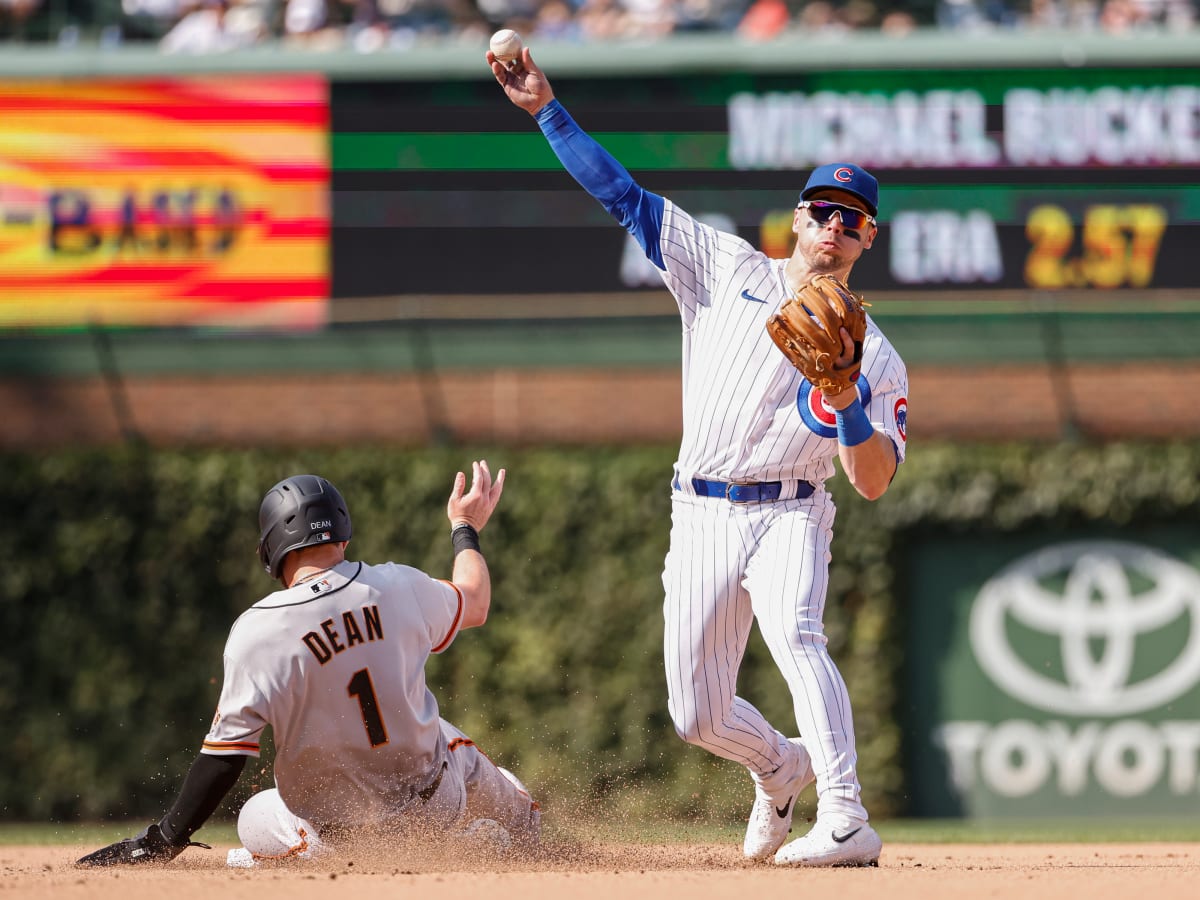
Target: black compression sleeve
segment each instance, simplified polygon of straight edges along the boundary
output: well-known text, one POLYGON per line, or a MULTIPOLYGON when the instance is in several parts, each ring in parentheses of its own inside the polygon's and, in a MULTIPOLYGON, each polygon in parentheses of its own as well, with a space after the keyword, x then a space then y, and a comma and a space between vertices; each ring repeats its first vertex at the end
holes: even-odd
POLYGON ((193 835, 207 820, 237 781, 245 766, 248 758, 244 755, 217 756, 201 753, 192 765, 173 805, 159 823, 164 836, 170 843, 179 846, 187 843, 193 835))

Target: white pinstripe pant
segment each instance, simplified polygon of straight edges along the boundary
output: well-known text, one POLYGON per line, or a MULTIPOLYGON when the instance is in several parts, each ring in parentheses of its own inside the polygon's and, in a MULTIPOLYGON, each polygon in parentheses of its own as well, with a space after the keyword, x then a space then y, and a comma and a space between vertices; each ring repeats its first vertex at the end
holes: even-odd
POLYGON ((736 680, 754 618, 767 646, 789 687, 800 735, 813 760, 820 813, 865 818, 856 771, 856 755, 852 716, 846 686, 829 654, 822 625, 835 509, 831 496, 819 489, 810 499, 738 504, 722 499, 673 493, 671 542, 664 569, 664 651, 670 714, 680 736, 686 741, 744 765, 759 776, 768 776, 786 760, 787 740, 755 707, 735 694, 736 680))

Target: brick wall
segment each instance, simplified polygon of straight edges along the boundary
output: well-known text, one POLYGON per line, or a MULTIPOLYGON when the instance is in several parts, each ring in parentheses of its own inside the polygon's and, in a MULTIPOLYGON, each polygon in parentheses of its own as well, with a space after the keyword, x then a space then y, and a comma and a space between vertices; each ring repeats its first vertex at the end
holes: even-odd
MULTIPOLYGON (((116 443, 132 432, 156 446, 386 443, 418 445, 445 438, 466 442, 520 444, 608 442, 675 442, 680 434, 680 386, 676 368, 502 369, 483 372, 444 371, 434 376, 412 374, 342 374, 314 377, 287 375, 128 378, 117 388, 98 378, 13 379, 0 381, 0 447, 15 449, 116 443)), ((1029 438, 1054 440, 1076 430, 1083 435, 1104 439, 1200 437, 1200 361, 1163 368, 1140 364, 1075 366, 1054 380, 1046 367, 911 367, 909 425, 912 438, 984 441, 1029 438)))

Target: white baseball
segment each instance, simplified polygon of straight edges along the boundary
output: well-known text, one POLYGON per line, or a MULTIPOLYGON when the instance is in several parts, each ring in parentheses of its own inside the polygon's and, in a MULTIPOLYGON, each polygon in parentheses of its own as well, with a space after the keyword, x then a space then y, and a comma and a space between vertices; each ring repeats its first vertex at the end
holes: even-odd
POLYGON ((490 49, 498 61, 507 66, 512 62, 520 58, 523 46, 522 39, 518 33, 510 29, 502 29, 493 34, 489 43, 490 49))

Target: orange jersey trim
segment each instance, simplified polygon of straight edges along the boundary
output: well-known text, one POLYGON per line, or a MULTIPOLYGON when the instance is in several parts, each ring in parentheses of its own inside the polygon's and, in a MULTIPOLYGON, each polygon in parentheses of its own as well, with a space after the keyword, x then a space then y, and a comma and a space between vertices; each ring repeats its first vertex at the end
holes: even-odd
POLYGON ((297 856, 305 852, 309 849, 309 844, 307 840, 308 835, 305 829, 299 828, 300 843, 287 849, 284 853, 273 855, 253 853, 251 855, 256 860, 281 860, 297 856))
POLYGON ((432 653, 439 653, 447 647, 457 633, 464 615, 465 609, 465 600, 462 591, 457 585, 450 581, 442 579, 436 579, 454 589, 458 599, 458 604, 456 613, 450 629, 443 641, 432 648, 432 653))
POLYGON ((249 753, 258 754, 260 751, 260 746, 257 742, 237 741, 229 742, 207 741, 203 741, 203 750, 215 753, 249 753))

